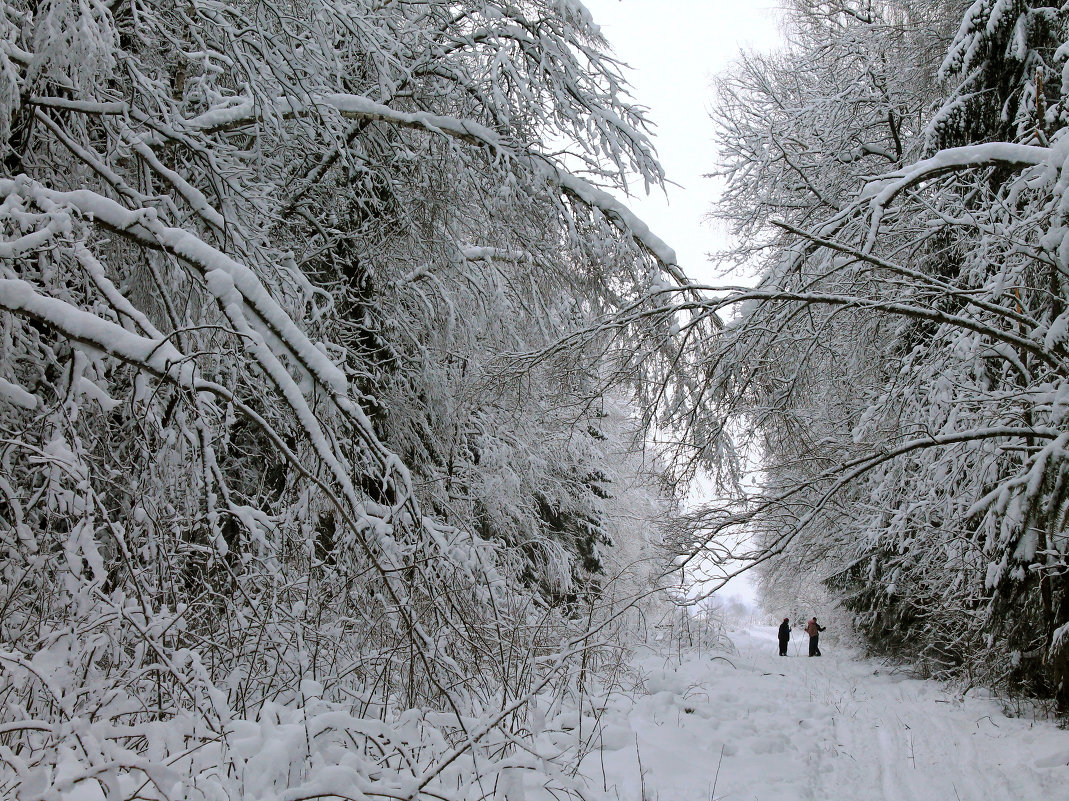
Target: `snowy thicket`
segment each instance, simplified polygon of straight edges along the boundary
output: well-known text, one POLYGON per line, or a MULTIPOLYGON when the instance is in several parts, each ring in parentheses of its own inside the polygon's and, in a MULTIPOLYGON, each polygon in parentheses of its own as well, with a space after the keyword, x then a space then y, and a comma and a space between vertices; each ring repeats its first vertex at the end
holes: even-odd
POLYGON ((701 359, 707 378, 706 403, 691 412, 708 459, 762 460, 759 485, 732 507, 704 510, 691 523, 747 560, 766 564, 770 575, 804 572, 825 580, 874 642, 923 658, 932 669, 1069 700, 1069 651, 1060 635, 1068 621, 1069 407, 1069 129, 1069 12, 1053 3, 980 0, 967 5, 899 0, 795 0, 789 9, 790 47, 772 56, 746 56, 721 80, 716 118, 728 191, 717 211, 742 238, 738 257, 762 265, 757 287, 717 293, 700 308, 722 310, 729 322, 715 348, 701 359))
POLYGON ((599 186, 621 186, 628 171, 657 186, 662 176, 619 71, 582 4, 568 0, 433 2, 191 0, 178 4, 116 0, 13 0, 0 15, 0 582, 0 795, 22 799, 101 798, 516 797, 532 764, 550 790, 572 786, 562 767, 574 753, 554 729, 560 705, 611 652, 595 653, 647 569, 653 530, 667 508, 661 468, 635 448, 623 390, 614 390, 610 344, 592 341, 547 363, 509 357, 545 350, 591 317, 683 281, 671 250, 599 186))

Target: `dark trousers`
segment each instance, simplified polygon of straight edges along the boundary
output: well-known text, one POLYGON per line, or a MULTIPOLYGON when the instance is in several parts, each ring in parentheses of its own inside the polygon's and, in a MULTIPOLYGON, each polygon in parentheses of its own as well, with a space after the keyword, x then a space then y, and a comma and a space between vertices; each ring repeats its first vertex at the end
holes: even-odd
POLYGON ((787 638, 779 638, 779 656, 787 656, 787 651, 789 639, 787 638))
POLYGON ((818 656, 822 656, 818 646, 819 634, 810 636, 809 645, 809 657, 818 656))

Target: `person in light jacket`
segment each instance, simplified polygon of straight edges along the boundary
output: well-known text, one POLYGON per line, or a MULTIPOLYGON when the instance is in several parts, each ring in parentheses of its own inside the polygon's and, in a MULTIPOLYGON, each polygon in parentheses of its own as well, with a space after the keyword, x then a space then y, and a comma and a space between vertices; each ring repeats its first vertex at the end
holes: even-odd
POLYGON ((819 625, 815 616, 806 624, 804 631, 809 635, 809 657, 822 656, 819 647, 819 633, 826 629, 819 625))
POLYGON ((781 656, 786 656, 787 654, 788 643, 790 638, 790 632, 789 619, 785 617, 778 630, 779 654, 781 656))

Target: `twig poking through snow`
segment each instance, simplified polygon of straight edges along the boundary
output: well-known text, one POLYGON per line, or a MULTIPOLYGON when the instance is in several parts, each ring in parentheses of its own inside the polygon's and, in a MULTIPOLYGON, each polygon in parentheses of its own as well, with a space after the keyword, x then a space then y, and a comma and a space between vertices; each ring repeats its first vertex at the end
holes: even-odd
POLYGON ((715 797, 715 792, 722 763, 724 754, 725 745, 722 744, 716 772, 714 776, 714 780, 710 794, 710 801, 714 801, 715 797))

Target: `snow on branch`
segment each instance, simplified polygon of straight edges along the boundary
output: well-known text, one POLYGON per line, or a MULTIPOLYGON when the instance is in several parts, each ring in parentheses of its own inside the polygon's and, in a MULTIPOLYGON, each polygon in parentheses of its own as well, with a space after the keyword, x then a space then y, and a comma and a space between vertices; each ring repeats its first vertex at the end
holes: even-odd
MULTIPOLYGON (((465 245, 460 248, 461 256, 468 261, 495 261, 528 262, 532 261, 532 255, 526 251, 512 250, 486 246, 465 245)), ((411 276, 404 280, 413 280, 411 276)))
POLYGON ((243 303, 256 317, 266 332, 273 334, 284 352, 295 359, 313 379, 325 387, 345 410, 349 411, 350 404, 344 400, 350 390, 345 375, 327 356, 314 345, 267 290, 252 270, 184 229, 169 227, 161 223, 155 210, 150 208, 131 210, 104 196, 89 190, 62 192, 49 189, 25 177, 14 179, 0 179, 0 196, 21 195, 47 210, 56 206, 74 209, 83 217, 148 247, 165 250, 195 267, 205 276, 214 271, 225 273, 241 294, 243 303))
MULTIPOLYGON (((330 107, 346 118, 377 121, 405 127, 416 128, 458 139, 473 145, 489 148, 496 156, 524 161, 567 196, 591 208, 599 210, 620 230, 631 237, 660 264, 667 273, 682 286, 690 286, 691 282, 678 264, 676 253, 624 204, 607 192, 576 176, 541 154, 521 152, 495 131, 474 121, 424 112, 404 112, 359 95, 334 93, 317 96, 313 104, 305 104, 290 98, 278 98, 274 111, 285 116, 296 116, 309 113, 318 106, 330 107)), ((249 100, 207 112, 175 126, 190 132, 213 133, 251 123, 263 113, 254 101, 249 100)))
POLYGON ((921 160, 903 169, 886 174, 870 182, 859 197, 863 200, 869 199, 873 207, 886 206, 900 192, 925 180, 953 171, 999 165, 1021 168, 1042 165, 1049 162, 1057 152, 1052 148, 1003 142, 992 142, 945 149, 926 159, 921 160))
POLYGON ((608 193, 577 177, 548 161, 543 159, 549 180, 558 186, 569 195, 591 207, 600 210, 610 221, 629 234, 656 259, 669 275, 683 287, 689 287, 692 283, 679 266, 675 251, 651 231, 648 226, 624 204, 608 193))
POLYGON ((496 153, 528 160, 553 185, 575 200, 600 211, 621 230, 630 236, 659 262, 662 267, 683 287, 691 283, 679 266, 675 251, 651 231, 648 226, 624 204, 605 191, 574 175, 542 155, 517 153, 494 131, 473 121, 420 112, 410 113, 398 111, 358 95, 324 95, 321 100, 335 108, 345 116, 377 120, 410 127, 418 127, 460 139, 469 143, 488 147, 496 153))
POLYGON ((140 336, 118 325, 63 301, 40 294, 28 282, 17 279, 0 279, 0 308, 13 313, 29 316, 50 326, 72 341, 84 344, 146 370, 159 377, 166 377, 186 389, 194 389, 194 363, 180 352, 167 337, 156 339, 140 336))
POLYGON ((923 182, 951 172, 1001 165, 1020 169, 1048 164, 1059 153, 1053 148, 1004 142, 991 142, 946 149, 900 170, 886 174, 868 183, 859 196, 859 202, 867 201, 872 216, 868 236, 863 250, 868 253, 873 247, 885 209, 900 193, 923 182))
POLYGON ((300 389, 279 358, 290 357, 315 384, 324 388, 337 409, 341 411, 386 475, 392 474, 401 480, 402 497, 408 498, 408 473, 379 441, 368 419, 349 393, 348 380, 337 366, 310 340, 268 292, 252 270, 183 229, 164 226, 153 209, 129 210, 109 199, 88 190, 57 193, 25 178, 0 180, 0 196, 20 194, 46 209, 58 206, 77 210, 82 216, 149 247, 165 250, 196 269, 239 335, 241 341, 293 410, 323 463, 327 465, 350 503, 357 509, 364 507, 351 480, 351 466, 344 463, 300 389))
MULTIPOLYGON (((694 517, 699 523, 695 528, 712 541, 737 528, 752 526, 763 517, 786 510, 793 522, 787 529, 779 533, 775 542, 747 552, 727 552, 727 561, 739 562, 738 568, 726 572, 721 581, 708 591, 713 593, 731 578, 779 555, 792 541, 820 519, 820 514, 836 496, 855 484, 859 478, 888 462, 921 450, 944 449, 949 446, 995 440, 1024 440, 1036 438, 1058 443, 1065 439, 1065 433, 1049 427, 992 426, 964 431, 929 435, 890 445, 856 459, 844 462, 782 492, 761 497, 739 512, 720 507, 699 510, 694 517), (819 490, 816 500, 806 502, 804 496, 814 490, 819 490), (805 511, 799 515, 799 497, 805 511)), ((676 561, 675 568, 681 570, 706 552, 691 549, 690 553, 676 561)), ((1032 471, 1022 468, 1022 475, 1026 477, 1032 471)), ((1034 459, 1026 467, 1033 467, 1034 459)))

